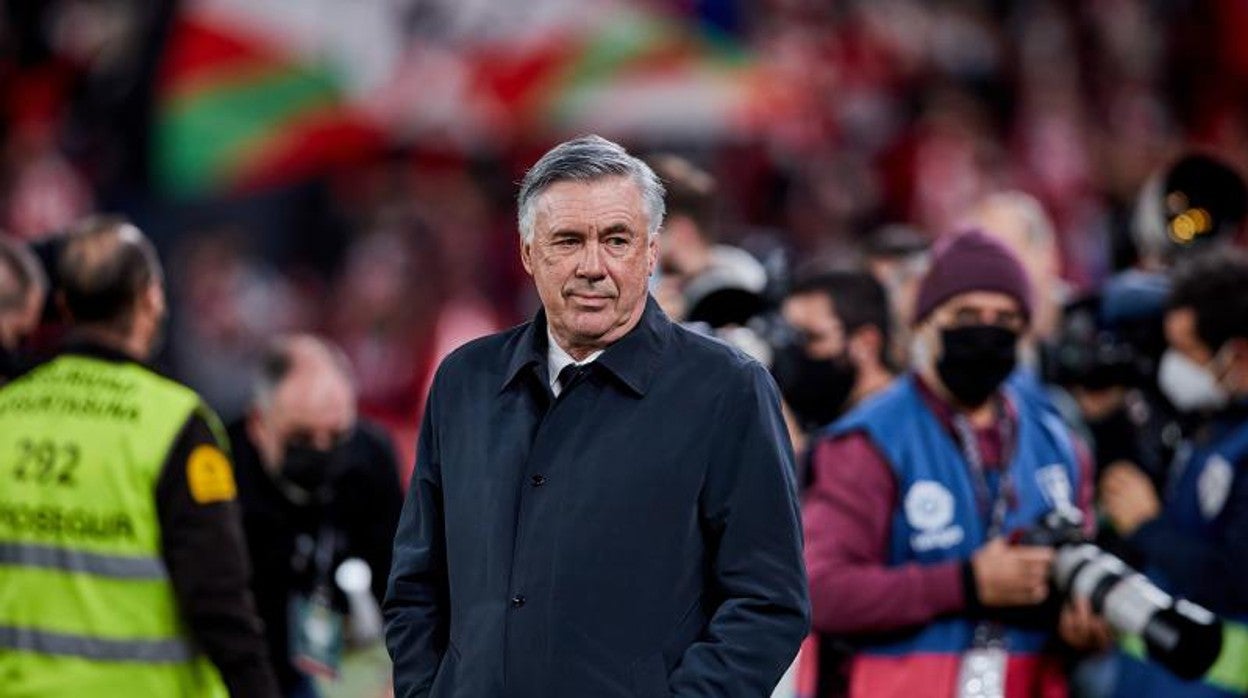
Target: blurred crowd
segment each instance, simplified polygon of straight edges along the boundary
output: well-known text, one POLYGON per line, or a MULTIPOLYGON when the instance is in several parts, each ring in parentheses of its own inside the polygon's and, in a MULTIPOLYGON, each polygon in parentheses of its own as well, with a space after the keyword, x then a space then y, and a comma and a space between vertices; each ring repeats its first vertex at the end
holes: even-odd
MULTIPOLYGON (((773 264, 773 282, 793 260, 852 257, 884 223, 905 222, 927 240, 960 227, 971 206, 993 190, 1022 189, 1036 198, 1053 226, 1053 252, 1045 283, 1088 292, 1138 260, 1129 232, 1137 194, 1148 175, 1192 145, 1210 148, 1232 165, 1247 162, 1248 53, 1235 37, 1248 21, 1237 2, 846 2, 644 2, 645 10, 688 33, 720 37, 760 67, 754 79, 776 87, 760 99, 768 111, 754 131, 727 134, 693 127, 620 134, 644 151, 681 153, 715 179, 714 233, 773 264)), ((447 349, 467 338, 526 318, 536 306, 518 265, 512 219, 513 183, 547 144, 570 129, 593 130, 597 123, 536 122, 501 139, 462 142, 443 132, 402 133, 311 173, 270 184, 171 197, 154 167, 160 73, 172 40, 170 27, 206 3, 64 2, 7 3, 0 24, 0 90, 4 112, 0 196, 5 230, 33 240, 95 209, 125 213, 148 231, 170 262, 175 323, 163 362, 228 416, 240 413, 245 393, 239 369, 253 363, 268 332, 315 328, 340 340, 359 373, 364 410, 401 433, 415 423, 432 368, 447 349)), ((433 19, 490 22, 489 12, 415 2, 395 4, 397 41, 421 47, 433 19)), ((610 15, 613 3, 586 3, 584 13, 610 15)))
MULTIPOLYGON (((1096 471, 1129 460, 1163 493, 1172 459, 1211 408, 1209 383, 1177 368, 1165 330, 1175 268, 1246 245, 1244 172, 1248 162, 1248 6, 1241 2, 1003 1, 653 0, 638 4, 670 24, 732 40, 771 84, 769 110, 749 132, 698 135, 697 126, 623 134, 665 180, 669 212, 652 292, 672 318, 728 341, 770 367, 784 396, 794 445, 806 468, 819 431, 903 373, 912 360, 916 294, 935 251, 966 231, 979 230, 1011 251, 1027 270, 1033 307, 1020 365, 1088 450, 1096 471)), ((0 30, 0 223, 10 238, 46 252, 58 233, 93 210, 125 213, 151 237, 166 260, 171 324, 158 364, 199 392, 228 422, 245 416, 271 339, 290 332, 313 331, 342 347, 361 413, 388 431, 406 480, 429 381, 440 359, 463 342, 529 318, 539 304, 519 264, 513 197, 526 165, 569 129, 593 130, 594 123, 528 123, 499 138, 471 143, 436 130, 397 135, 313 171, 266 184, 174 197, 164 191, 152 164, 159 73, 170 26, 194 3, 60 0, 4 3, 0 30)), ((450 11, 439 2, 402 2, 404 41, 417 48, 430 16, 450 11)), ((28 344, 0 323, 7 354, 32 359, 56 336, 46 325, 28 344)), ((818 662, 824 696, 838 672, 836 642, 826 642, 818 662)), ((1133 552, 1107 528, 1100 544, 1132 561, 1133 552)), ((1098 685, 1094 667, 1078 675, 1093 696, 1098 685)))

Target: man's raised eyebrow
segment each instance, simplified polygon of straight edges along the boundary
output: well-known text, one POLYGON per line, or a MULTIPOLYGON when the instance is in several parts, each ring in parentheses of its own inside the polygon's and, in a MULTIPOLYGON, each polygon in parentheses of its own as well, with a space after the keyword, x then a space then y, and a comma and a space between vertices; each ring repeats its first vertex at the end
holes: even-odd
POLYGON ((628 224, 621 222, 610 225, 603 229, 600 234, 634 233, 633 229, 628 224))

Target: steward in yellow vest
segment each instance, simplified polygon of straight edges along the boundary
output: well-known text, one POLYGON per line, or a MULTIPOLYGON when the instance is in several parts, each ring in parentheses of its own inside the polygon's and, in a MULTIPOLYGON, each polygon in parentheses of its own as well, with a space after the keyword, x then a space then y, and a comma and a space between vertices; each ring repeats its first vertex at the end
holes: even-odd
POLYGON ((61 303, 69 318, 73 340, 65 352, 0 389, 0 668, 0 693, 9 698, 66 696, 277 697, 278 692, 248 585, 248 565, 235 498, 233 473, 218 420, 193 391, 155 373, 140 363, 152 353, 166 309, 159 264, 150 243, 129 223, 96 220, 71 233, 60 258, 61 303))

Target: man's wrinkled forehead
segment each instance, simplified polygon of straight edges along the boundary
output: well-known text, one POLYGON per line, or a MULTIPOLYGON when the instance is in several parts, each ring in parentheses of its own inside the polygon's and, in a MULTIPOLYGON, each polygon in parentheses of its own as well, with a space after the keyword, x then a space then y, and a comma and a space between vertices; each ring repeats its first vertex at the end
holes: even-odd
POLYGON ((568 225, 588 220, 608 226, 623 225, 635 230, 646 230, 647 216, 640 189, 630 176, 620 175, 585 180, 577 179, 561 180, 553 183, 541 191, 535 200, 535 221, 538 231, 555 231, 568 225))

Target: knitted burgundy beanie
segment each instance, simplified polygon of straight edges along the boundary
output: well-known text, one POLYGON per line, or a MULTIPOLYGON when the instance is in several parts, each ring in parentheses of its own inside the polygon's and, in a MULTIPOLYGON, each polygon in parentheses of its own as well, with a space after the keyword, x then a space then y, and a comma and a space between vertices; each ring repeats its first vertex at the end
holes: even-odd
POLYGON ((1031 319, 1031 289, 1026 270, 1012 252, 1001 243, 981 231, 973 230, 939 241, 935 247, 930 267, 920 286, 916 300, 913 324, 921 322, 937 307, 947 300, 959 294, 972 291, 995 291, 1011 296, 1018 301, 1026 318, 1031 319))

